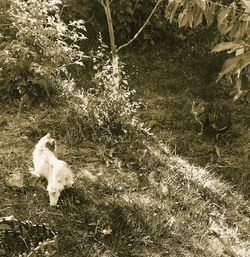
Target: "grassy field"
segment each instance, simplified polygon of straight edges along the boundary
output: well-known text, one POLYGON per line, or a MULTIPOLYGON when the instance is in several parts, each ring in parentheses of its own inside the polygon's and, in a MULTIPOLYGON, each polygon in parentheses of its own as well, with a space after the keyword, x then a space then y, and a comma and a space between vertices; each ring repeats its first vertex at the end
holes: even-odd
POLYGON ((165 46, 156 50, 154 49, 145 56, 131 55, 127 55, 124 59, 130 73, 130 83, 131 87, 136 88, 139 96, 143 100, 145 107, 141 112, 140 116, 147 126, 151 127, 153 132, 160 138, 169 143, 176 153, 187 158, 190 162, 204 166, 209 165, 215 173, 231 184, 248 198, 250 191, 250 166, 249 151, 250 145, 249 141, 250 135, 249 127, 250 121, 250 101, 249 97, 233 102, 233 96, 229 94, 233 91, 233 86, 224 80, 217 84, 215 84, 216 77, 224 60, 223 56, 209 54, 211 43, 207 42, 199 46, 197 43, 189 44, 184 41, 178 41, 176 48, 165 46), (193 100, 203 100, 209 103, 217 102, 225 104, 230 112, 232 113, 233 125, 230 131, 222 135, 220 139, 217 143, 221 152, 221 159, 217 156, 215 148, 215 138, 206 135, 202 136, 197 135, 200 129, 199 125, 195 120, 191 113, 191 108, 193 100), (207 48, 204 48, 204 44, 207 44, 207 48))
MULTIPOLYGON (((86 138, 76 144, 69 140, 71 126, 63 127, 64 113, 60 106, 54 107, 43 106, 24 112, 17 116, 18 109, 11 106, 1 106, 0 155, 0 216, 12 215, 22 220, 28 219, 38 223, 47 222, 59 235, 59 257, 164 257, 231 256, 246 257, 250 255, 250 207, 248 197, 250 181, 249 176, 248 139, 250 135, 247 127, 249 106, 239 102, 233 105, 225 89, 213 85, 217 67, 208 57, 204 52, 195 50, 192 45, 186 46, 182 40, 175 49, 165 46, 146 54, 127 54, 122 56, 129 78, 130 87, 138 89, 136 97, 142 98, 143 106, 138 115, 153 132, 154 136, 138 135, 138 139, 133 141, 120 140, 118 145, 110 147, 97 143, 86 138), (29 172, 32 167, 31 155, 34 146, 39 138, 48 131, 58 139, 58 156, 69 163, 76 177, 74 188, 64 191, 59 202, 59 207, 49 207, 45 180, 36 187, 32 186, 32 178, 29 172), (208 136, 198 136, 198 127, 190 113, 191 103, 194 98, 202 98, 207 101, 211 100, 216 96, 225 101, 234 112, 234 124, 232 130, 221 139, 219 146, 221 150, 221 159, 216 155, 213 139, 208 136), (192 49, 189 56, 187 49, 192 49)), ((11 256, 11 252, 3 252, 3 256, 11 256)), ((16 254, 20 249, 14 249, 16 254)))

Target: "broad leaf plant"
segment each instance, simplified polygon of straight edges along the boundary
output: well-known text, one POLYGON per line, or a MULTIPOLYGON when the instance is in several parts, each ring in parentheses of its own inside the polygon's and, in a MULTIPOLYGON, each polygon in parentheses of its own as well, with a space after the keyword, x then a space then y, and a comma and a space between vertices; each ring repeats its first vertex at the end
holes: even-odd
POLYGON ((208 0, 169 0, 168 4, 165 10, 165 17, 170 20, 171 24, 174 21, 178 22, 179 27, 187 26, 193 28, 201 24, 202 24, 205 19, 207 26, 209 26, 216 22, 216 25, 220 34, 228 41, 221 42, 212 49, 212 52, 217 52, 226 51, 229 53, 233 53, 233 56, 228 58, 224 63, 217 79, 217 83, 224 76, 234 81, 235 93, 234 100, 237 100, 243 93, 241 82, 243 74, 250 80, 250 0, 244 0, 234 1, 228 5, 221 4, 221 3, 208 0))

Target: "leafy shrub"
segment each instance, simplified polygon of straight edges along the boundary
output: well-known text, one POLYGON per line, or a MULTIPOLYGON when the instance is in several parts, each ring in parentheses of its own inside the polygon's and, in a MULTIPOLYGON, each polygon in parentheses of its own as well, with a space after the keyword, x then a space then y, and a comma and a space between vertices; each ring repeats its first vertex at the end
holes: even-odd
POLYGON ((72 22, 67 25, 61 20, 60 15, 61 0, 46 1, 38 0, 18 1, 20 0, 10 0, 8 8, 4 8, 2 14, 8 23, 7 26, 0 27, 1 38, 0 49, 1 78, 0 85, 0 99, 13 98, 21 98, 28 97, 31 101, 49 99, 54 94, 60 90, 58 82, 60 77, 65 77, 68 68, 77 65, 83 65, 84 54, 79 49, 77 42, 86 38, 83 34, 85 28, 81 20, 72 22))
MULTIPOLYGON (((127 0, 125 1, 114 1, 111 7, 115 30, 116 30, 116 34, 120 43, 125 42, 131 38, 143 25, 146 20, 154 7, 157 1, 153 0, 147 1, 147 3, 143 0, 127 0)), ((156 10, 148 24, 142 32, 142 34, 138 40, 143 43, 144 46, 149 45, 147 44, 154 45, 156 40, 162 38, 162 37, 168 28, 163 12, 164 6, 163 2, 157 10, 156 10)))
POLYGON ((66 97, 69 107, 75 114, 86 129, 88 127, 91 131, 95 130, 95 133, 101 132, 100 135, 118 135, 126 133, 126 128, 133 120, 133 118, 139 106, 139 103, 132 100, 132 98, 134 91, 128 88, 126 75, 120 65, 120 74, 123 76, 119 87, 115 86, 113 75, 113 70, 110 57, 107 53, 107 46, 100 40, 101 44, 98 48, 97 51, 92 53, 93 55, 94 69, 96 73, 94 77, 94 81, 97 87, 86 90, 82 89, 77 89, 75 86, 74 80, 61 80, 61 83, 64 88, 63 97, 66 97))
POLYGON ((229 1, 231 4, 224 5, 217 1, 216 2, 199 0, 182 1, 176 0, 171 0, 167 6, 165 12, 166 17, 171 21, 178 21, 179 27, 195 27, 203 23, 203 16, 204 16, 208 27, 216 21, 216 25, 223 41, 215 46, 212 50, 212 52, 216 52, 227 51, 236 55, 227 59, 224 63, 218 77, 217 82, 223 77, 227 77, 234 85, 234 102, 249 91, 242 88, 242 79, 246 78, 249 82, 250 61, 249 40, 249 26, 248 22, 249 16, 250 6, 248 2, 244 0, 240 1, 229 1))
POLYGON ((86 43, 83 47, 88 46, 92 49, 93 47, 98 45, 97 39, 100 32, 104 35, 107 34, 106 21, 105 14, 100 4, 97 0, 92 1, 86 0, 64 0, 65 5, 64 6, 61 17, 66 22, 73 20, 77 20, 82 19, 85 21, 86 31, 85 35, 87 36, 88 40, 81 43, 86 43))
MULTIPOLYGON (((111 1, 111 11, 115 33, 117 43, 120 45, 131 39, 142 26, 148 17, 156 2, 155 0, 117 0, 115 1, 111 1)), ((106 25, 106 19, 103 8, 97 1, 81 0, 76 1, 74 0, 66 0, 69 12, 64 12, 65 19, 82 18, 89 21, 86 25, 89 38, 97 38, 99 31, 103 34, 105 41, 108 42, 108 29, 106 25)), ((137 41, 140 47, 155 44, 156 40, 165 38, 164 34, 169 28, 168 24, 164 16, 164 0, 156 11, 148 24, 142 32, 137 41)))

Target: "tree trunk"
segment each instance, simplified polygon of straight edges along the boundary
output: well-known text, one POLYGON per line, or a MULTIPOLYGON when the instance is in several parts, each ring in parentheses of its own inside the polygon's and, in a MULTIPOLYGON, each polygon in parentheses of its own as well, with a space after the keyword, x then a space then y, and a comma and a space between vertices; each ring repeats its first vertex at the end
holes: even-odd
POLYGON ((110 8, 110 0, 99 0, 99 1, 102 5, 105 11, 108 27, 109 32, 110 44, 112 56, 113 78, 114 76, 114 85, 119 87, 121 78, 121 75, 119 71, 119 59, 118 54, 119 50, 120 50, 131 44, 138 36, 142 31, 148 23, 150 19, 159 5, 162 1, 163 0, 158 0, 154 7, 149 16, 142 27, 139 30, 131 40, 118 48, 117 47, 115 43, 115 38, 111 13, 110 8))
POLYGON ((118 87, 119 87, 120 82, 119 65, 119 60, 117 52, 117 48, 116 48, 114 32, 112 18, 110 8, 110 4, 109 0, 104 0, 105 8, 104 7, 108 26, 110 42, 112 57, 113 74, 114 80, 114 85, 118 87))

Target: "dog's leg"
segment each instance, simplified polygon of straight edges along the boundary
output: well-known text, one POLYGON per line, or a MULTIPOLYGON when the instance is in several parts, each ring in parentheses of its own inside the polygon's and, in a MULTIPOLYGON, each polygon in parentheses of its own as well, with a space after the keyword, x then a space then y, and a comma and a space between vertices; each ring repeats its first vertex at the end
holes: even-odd
POLYGON ((73 176, 69 175, 71 176, 68 176, 65 180, 65 185, 67 188, 72 187, 74 183, 73 176))
POLYGON ((48 183, 47 190, 49 194, 50 206, 55 206, 57 205, 60 194, 60 190, 59 189, 55 183, 54 181, 50 181, 49 179, 48 183))

